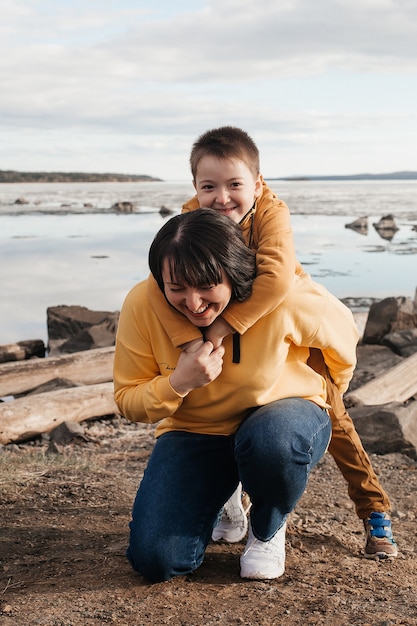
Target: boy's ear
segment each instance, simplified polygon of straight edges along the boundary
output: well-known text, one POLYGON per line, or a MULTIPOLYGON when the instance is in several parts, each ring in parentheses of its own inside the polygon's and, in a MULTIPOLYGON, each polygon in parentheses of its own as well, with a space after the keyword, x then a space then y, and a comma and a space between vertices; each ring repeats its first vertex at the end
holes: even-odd
POLYGON ((261 195, 263 186, 263 178, 261 174, 259 174, 258 177, 255 182, 255 197, 257 198, 261 195))

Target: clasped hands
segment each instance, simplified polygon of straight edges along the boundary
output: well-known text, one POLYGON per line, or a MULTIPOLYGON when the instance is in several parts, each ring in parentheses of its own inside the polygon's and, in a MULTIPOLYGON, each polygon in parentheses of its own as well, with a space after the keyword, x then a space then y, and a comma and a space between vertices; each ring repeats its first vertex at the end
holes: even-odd
POLYGON ((223 358, 225 350, 222 344, 224 337, 234 331, 230 325, 221 318, 219 318, 208 328, 204 331, 205 338, 197 339, 181 346, 181 351, 175 371, 170 376, 170 383, 174 390, 181 396, 185 396, 194 389, 206 386, 220 375, 223 367, 223 358))

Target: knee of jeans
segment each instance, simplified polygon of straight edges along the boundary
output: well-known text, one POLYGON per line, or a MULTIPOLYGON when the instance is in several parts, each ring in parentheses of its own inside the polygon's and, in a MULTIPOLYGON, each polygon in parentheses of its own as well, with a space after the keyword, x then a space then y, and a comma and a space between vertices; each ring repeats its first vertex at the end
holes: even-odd
POLYGON ((204 554, 204 549, 200 555, 200 550, 193 547, 192 542, 183 541, 176 535, 153 533, 151 528, 149 534, 143 532, 135 534, 131 532, 130 543, 126 553, 128 559, 135 570, 149 581, 153 583, 167 581, 177 576, 191 573, 201 564, 204 554))
POLYGON ((127 557, 134 570, 136 571, 150 582, 154 583, 166 581, 170 580, 175 574, 175 565, 172 563, 168 552, 164 546, 136 541, 131 537, 130 543, 126 552, 127 557))

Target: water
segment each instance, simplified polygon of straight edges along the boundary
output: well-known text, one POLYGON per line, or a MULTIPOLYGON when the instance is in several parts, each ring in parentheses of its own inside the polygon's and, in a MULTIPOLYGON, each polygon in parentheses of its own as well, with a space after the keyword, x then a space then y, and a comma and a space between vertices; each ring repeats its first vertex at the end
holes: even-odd
MULTIPOLYGON (((162 205, 176 211, 193 192, 191 183, 166 182, 158 183, 0 184, 0 345, 22 340, 40 338, 47 342, 46 307, 60 305, 80 305, 97 310, 118 311, 128 290, 147 275, 147 251, 154 235, 166 218, 161 217, 159 210, 162 205), (138 212, 131 214, 116 214, 110 208, 117 201, 132 201, 138 212), (27 198, 28 204, 15 204, 16 198, 27 198)), ((417 232, 411 228, 417 223, 417 181, 291 182, 273 181, 269 184, 290 207, 298 257, 309 273, 340 298, 378 298, 403 295, 413 298, 417 283, 417 232), (391 241, 381 238, 372 224, 386 214, 393 214, 399 229, 391 241), (369 226, 367 236, 345 228, 345 224, 367 214, 369 226)))

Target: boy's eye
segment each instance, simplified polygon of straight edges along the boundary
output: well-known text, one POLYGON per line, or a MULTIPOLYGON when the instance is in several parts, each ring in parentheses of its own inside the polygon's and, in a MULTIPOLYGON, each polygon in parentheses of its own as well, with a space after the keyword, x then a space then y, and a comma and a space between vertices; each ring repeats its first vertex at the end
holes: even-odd
POLYGON ((202 190, 212 190, 214 186, 212 185, 207 184, 202 186, 202 190))

